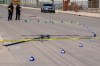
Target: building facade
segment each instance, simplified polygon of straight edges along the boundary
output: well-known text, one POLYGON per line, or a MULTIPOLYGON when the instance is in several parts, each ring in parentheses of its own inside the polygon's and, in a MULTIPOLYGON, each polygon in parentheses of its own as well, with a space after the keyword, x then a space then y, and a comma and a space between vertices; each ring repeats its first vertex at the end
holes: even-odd
POLYGON ((100 7, 100 0, 99 2, 99 9, 100 7))
POLYGON ((100 8, 100 0, 69 0, 72 2, 76 2, 76 3, 84 5, 89 8, 100 8))
MULTIPOLYGON (((34 7, 39 6, 40 3, 43 2, 51 2, 53 0, 0 0, 0 3, 3 3, 8 4, 12 2, 14 4, 19 4, 20 3, 21 5, 30 6, 34 6, 32 7, 36 6, 34 7)), ((100 8, 100 0, 86 0, 84 1, 88 1, 88 8, 100 8)), ((69 0, 72 1, 80 1, 78 0, 69 0)), ((54 1, 58 1, 58 0, 54 0, 54 1)), ((60 1, 64 1, 62 0, 60 0, 60 1)), ((84 0, 82 0, 82 1, 83 1, 84 0)))
POLYGON ((91 8, 100 8, 100 4, 99 0, 88 0, 88 7, 91 8))

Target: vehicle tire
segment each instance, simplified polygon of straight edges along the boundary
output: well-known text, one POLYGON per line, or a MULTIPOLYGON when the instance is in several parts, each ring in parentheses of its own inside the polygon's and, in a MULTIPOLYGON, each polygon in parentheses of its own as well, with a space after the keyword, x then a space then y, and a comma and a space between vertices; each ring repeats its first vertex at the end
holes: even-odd
POLYGON ((55 11, 52 12, 55 13, 55 11))
POLYGON ((49 12, 52 13, 52 11, 49 12))

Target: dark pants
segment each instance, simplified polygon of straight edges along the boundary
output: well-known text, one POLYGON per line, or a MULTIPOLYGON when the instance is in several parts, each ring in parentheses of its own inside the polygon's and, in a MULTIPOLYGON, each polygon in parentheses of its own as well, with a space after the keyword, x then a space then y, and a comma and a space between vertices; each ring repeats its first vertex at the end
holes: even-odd
POLYGON ((20 13, 16 13, 16 20, 20 20, 20 13))
POLYGON ((8 15, 8 21, 11 20, 12 20, 13 12, 9 12, 8 15))

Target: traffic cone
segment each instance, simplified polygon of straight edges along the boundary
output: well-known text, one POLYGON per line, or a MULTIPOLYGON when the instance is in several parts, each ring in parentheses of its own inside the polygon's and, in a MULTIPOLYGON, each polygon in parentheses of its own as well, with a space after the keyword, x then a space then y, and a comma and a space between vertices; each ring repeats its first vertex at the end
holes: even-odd
POLYGON ((80 43, 79 47, 83 47, 83 45, 84 44, 80 43))

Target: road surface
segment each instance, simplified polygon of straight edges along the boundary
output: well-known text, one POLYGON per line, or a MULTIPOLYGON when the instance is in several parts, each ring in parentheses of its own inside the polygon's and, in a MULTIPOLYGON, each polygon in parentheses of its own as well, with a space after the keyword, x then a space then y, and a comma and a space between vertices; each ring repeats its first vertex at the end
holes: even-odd
MULTIPOLYGON (((86 39, 74 40, 69 39, 67 40, 57 40, 39 41, 33 41, 18 43, 10 42, 6 42, 0 43, 0 66, 100 66, 100 39, 95 39, 97 40, 92 39, 92 42, 90 42, 90 39, 86 39), (29 60, 31 56, 34 56, 35 60, 30 62, 29 60), (65 54, 61 54, 61 50, 64 49, 66 53, 65 54), (83 47, 79 47, 80 44, 83 44, 83 47), (8 45, 10 46, 5 46, 3 45, 8 45), (13 44, 11 45, 8 44, 13 44)), ((52 35, 51 38, 62 37, 70 37, 68 38, 75 37, 92 37, 93 35, 92 31, 93 32, 94 30, 99 38, 100 34, 100 19, 96 18, 85 17, 81 16, 72 15, 68 14, 58 13, 53 14, 51 13, 42 13, 38 10, 26 9, 22 9, 21 20, 16 21, 15 18, 15 11, 13 15, 13 20, 9 21, 7 21, 7 7, 1 6, 0 7, 0 40, 18 40, 28 38, 33 38, 40 37, 37 35, 48 35, 46 34, 52 35)))

